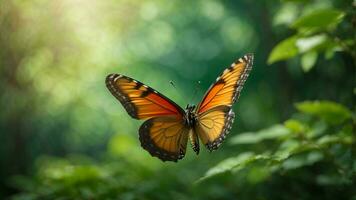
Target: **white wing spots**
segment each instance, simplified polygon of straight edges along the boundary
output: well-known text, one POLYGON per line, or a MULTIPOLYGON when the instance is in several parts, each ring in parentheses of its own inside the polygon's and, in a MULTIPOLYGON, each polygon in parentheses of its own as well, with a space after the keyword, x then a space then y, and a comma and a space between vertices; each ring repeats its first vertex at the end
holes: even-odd
POLYGON ((143 86, 143 87, 148 88, 148 86, 144 85, 143 86))
POLYGON ((246 62, 247 64, 245 65, 247 65, 244 71, 241 75, 240 79, 238 80, 236 90, 236 94, 233 98, 233 102, 236 102, 234 101, 238 100, 239 96, 244 84, 246 81, 252 68, 253 62, 253 55, 246 55, 242 57, 244 58, 240 58, 239 61, 242 60, 246 62))
POLYGON ((155 89, 153 92, 157 94, 158 93, 155 89))
POLYGON ((119 75, 115 77, 115 74, 112 74, 110 77, 110 79, 113 79, 115 83, 119 78, 121 78, 121 75, 119 75))
POLYGON ((241 63, 244 61, 242 60, 244 59, 240 58, 237 60, 241 63))
POLYGON ((224 74, 228 73, 229 69, 225 69, 223 72, 223 74, 224 74))
POLYGON ((133 80, 134 83, 139 83, 135 80, 133 80))

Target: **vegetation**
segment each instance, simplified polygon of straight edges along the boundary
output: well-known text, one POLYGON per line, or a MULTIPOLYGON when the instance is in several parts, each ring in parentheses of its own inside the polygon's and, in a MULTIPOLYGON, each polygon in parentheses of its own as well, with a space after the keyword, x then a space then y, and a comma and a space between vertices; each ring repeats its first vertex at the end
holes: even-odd
POLYGON ((0 2, 0 107, 0 139, 3 143, 0 147, 0 198, 26 199, 356 199, 355 96, 356 59, 355 46, 355 2, 345 0, 221 1, 128 1, 124 0, 104 1, 15 0, 0 2), (163 93, 183 107, 188 103, 197 103, 217 75, 235 59, 249 52, 255 53, 255 64, 238 103, 233 107, 237 116, 231 132, 219 150, 211 153, 204 150, 197 157, 190 148, 185 158, 177 163, 164 162, 152 157, 140 147, 137 131, 141 122, 131 119, 105 87, 104 80, 107 74, 117 72, 136 78, 163 93), (171 79, 176 83, 177 91, 169 83, 171 79), (193 94, 199 80, 198 95, 193 94))

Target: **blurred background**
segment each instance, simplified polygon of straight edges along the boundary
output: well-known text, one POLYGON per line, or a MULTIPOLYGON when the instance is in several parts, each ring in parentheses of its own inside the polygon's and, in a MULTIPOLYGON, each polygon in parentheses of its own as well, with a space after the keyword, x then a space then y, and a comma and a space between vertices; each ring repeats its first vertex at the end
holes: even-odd
POLYGON ((0 109, 0 198, 23 199, 308 199, 355 199, 356 152, 355 147, 355 53, 355 1, 339 0, 326 0, 218 1, 208 0, 188 1, 114 0, 110 1, 58 0, 2 0, 0 4, 0 109), (134 78, 156 89, 184 107, 188 103, 198 103, 207 89, 220 73, 236 59, 251 51, 255 56, 254 66, 238 101, 234 106, 236 117, 232 131, 218 151, 210 153, 203 149, 198 157, 189 149, 185 158, 177 163, 164 163, 141 148, 138 139, 138 129, 142 121, 133 120, 105 87, 104 78, 110 73, 120 73, 134 78), (199 80, 201 82, 195 99, 193 94, 199 80), (170 79, 175 83, 177 91, 169 83, 170 79))

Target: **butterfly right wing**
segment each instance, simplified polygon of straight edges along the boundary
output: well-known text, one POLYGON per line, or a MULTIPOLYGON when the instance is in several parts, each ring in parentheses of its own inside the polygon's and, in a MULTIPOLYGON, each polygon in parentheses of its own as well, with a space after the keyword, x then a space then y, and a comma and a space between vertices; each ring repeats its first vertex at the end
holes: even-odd
POLYGON ((202 113, 210 109, 220 105, 231 106, 236 102, 239 97, 240 93, 249 74, 252 68, 253 62, 253 54, 246 54, 246 55, 234 62, 231 66, 224 70, 224 72, 219 76, 214 84, 213 83, 204 96, 203 99, 197 108, 197 113, 202 113))
POLYGON ((224 140, 226 136, 229 132, 231 130, 235 115, 230 106, 218 106, 199 114, 197 118, 196 126, 195 127, 195 131, 199 137, 202 141, 202 143, 206 146, 208 150, 212 151, 217 149, 221 144, 224 140))
POLYGON ((158 117, 152 118, 144 122, 141 126, 139 130, 139 137, 142 147, 149 152, 152 156, 157 157, 163 161, 172 161, 176 162, 180 159, 182 159, 185 155, 188 138, 189 129, 188 129, 183 120, 173 116, 166 116, 162 117, 158 117))

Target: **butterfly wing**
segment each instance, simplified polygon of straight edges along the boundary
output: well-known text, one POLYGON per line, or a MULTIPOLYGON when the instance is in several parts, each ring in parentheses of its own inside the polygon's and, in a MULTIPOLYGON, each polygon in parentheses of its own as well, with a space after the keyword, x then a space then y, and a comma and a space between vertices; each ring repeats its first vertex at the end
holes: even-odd
POLYGON ((238 98, 245 82, 252 68, 253 60, 253 54, 247 54, 232 64, 229 68, 225 69, 223 73, 218 77, 216 81, 207 91, 197 109, 197 113, 202 113, 214 107, 222 105, 231 106, 238 98))
POLYGON ((238 98, 245 82, 252 68, 253 60, 253 54, 247 54, 235 62, 219 76, 214 84, 210 87, 197 108, 197 114, 198 118, 195 130, 202 141, 210 151, 217 149, 225 138, 231 128, 235 116, 231 108, 234 102, 236 102, 238 98))
POLYGON ((229 132, 232 126, 234 119, 235 115, 230 106, 218 106, 209 110, 198 115, 197 122, 196 121, 195 131, 204 144, 210 151, 215 150, 218 148, 229 132))
POLYGON ((173 161, 177 162, 178 159, 182 159, 185 155, 188 138, 189 129, 184 125, 183 121, 173 116, 167 116, 161 117, 152 118, 148 120, 143 123, 139 130, 139 137, 142 147, 148 151, 152 156, 157 157, 163 161, 173 161))
POLYGON ((129 115, 136 119, 148 119, 152 117, 163 116, 168 116, 173 115, 181 117, 184 115, 184 111, 175 103, 163 95, 151 88, 138 81, 126 76, 117 74, 109 74, 106 79, 106 85, 109 90, 120 102, 124 107, 129 115))
POLYGON ((106 80, 106 84, 109 90, 120 102, 124 107, 130 116, 136 119, 149 119, 141 125, 139 132, 139 137, 142 147, 148 151, 151 155, 159 158, 164 161, 176 161, 184 157, 186 149, 186 145, 188 140, 188 130, 183 120, 184 111, 176 104, 168 98, 140 82, 129 77, 117 74, 112 74, 107 76, 106 80))

